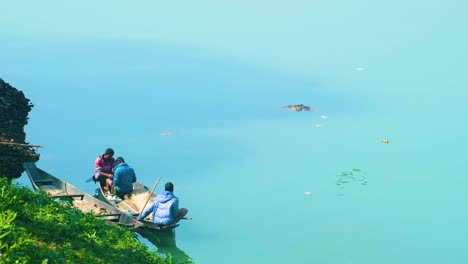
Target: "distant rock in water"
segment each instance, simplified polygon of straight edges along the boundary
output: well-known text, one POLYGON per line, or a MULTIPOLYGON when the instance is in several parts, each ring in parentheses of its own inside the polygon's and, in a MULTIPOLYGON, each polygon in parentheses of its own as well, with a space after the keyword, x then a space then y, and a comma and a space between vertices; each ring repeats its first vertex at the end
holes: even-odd
POLYGON ((28 122, 28 114, 31 110, 33 106, 23 93, 10 85, 0 78, 0 177, 7 177, 8 179, 19 178, 24 171, 24 170, 21 164, 24 162, 34 162, 38 160, 39 156, 35 151, 33 147, 26 145, 20 145, 26 143, 25 140, 26 135, 24 131, 24 127, 28 122))
POLYGON ((309 111, 314 110, 311 107, 303 105, 304 104, 300 104, 296 105, 286 105, 281 108, 289 109, 293 111, 299 112, 302 111, 309 111))

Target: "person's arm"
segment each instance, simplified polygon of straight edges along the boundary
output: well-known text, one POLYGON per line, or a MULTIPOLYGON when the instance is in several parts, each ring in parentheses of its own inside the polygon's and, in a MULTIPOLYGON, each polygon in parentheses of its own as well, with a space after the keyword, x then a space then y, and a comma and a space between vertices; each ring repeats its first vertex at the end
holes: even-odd
POLYGON ((102 170, 102 159, 99 157, 97 157, 94 164, 95 168, 95 172, 99 172, 97 171, 101 172, 102 170))
POLYGON ((117 169, 114 173, 112 180, 113 178, 113 186, 118 190, 116 191, 120 191, 119 183, 120 181, 120 171, 118 170, 117 169))
POLYGON ((175 200, 173 204, 171 209, 172 213, 171 213, 174 218, 177 217, 178 213, 179 215, 179 202, 178 198, 175 198, 175 200))
POLYGON ((112 173, 108 173, 100 172, 100 174, 111 179, 113 179, 114 175, 112 173))
POLYGON ((137 179, 136 176, 134 169, 132 167, 131 171, 132 177, 132 183, 137 181, 135 180, 137 179))
POLYGON ((138 221, 142 221, 145 218, 152 212, 157 209, 158 205, 158 202, 153 202, 150 206, 143 211, 142 214, 139 215, 137 219, 138 221))
POLYGON ((106 173, 102 172, 102 164, 103 166, 102 162, 103 162, 101 157, 98 157, 95 161, 95 172, 99 172, 100 174, 104 176, 112 179, 113 178, 113 174, 111 173, 106 173))

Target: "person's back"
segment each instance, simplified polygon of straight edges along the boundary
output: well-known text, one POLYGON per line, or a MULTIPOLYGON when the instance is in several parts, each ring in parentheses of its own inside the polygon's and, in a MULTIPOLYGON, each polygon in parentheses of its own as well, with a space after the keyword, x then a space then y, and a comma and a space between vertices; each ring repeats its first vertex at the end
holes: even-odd
POLYGON ((122 157, 117 157, 116 162, 117 166, 115 167, 114 176, 113 180, 112 185, 115 186, 117 195, 120 196, 124 195, 133 191, 133 179, 136 178, 135 174, 134 169, 129 166, 124 160, 122 157))
POLYGON ((167 191, 157 196, 156 200, 158 204, 158 207, 153 215, 153 222, 157 224, 166 225, 171 224, 175 222, 175 218, 178 213, 178 199, 172 192, 167 191))
POLYGON ((173 193, 173 184, 169 181, 165 186, 165 192, 157 196, 156 200, 145 210, 143 212, 137 219, 139 221, 143 220, 146 216, 152 213, 152 219, 155 224, 162 225, 168 225, 176 223, 186 215, 189 209, 183 208, 179 209, 179 201, 177 197, 173 193))

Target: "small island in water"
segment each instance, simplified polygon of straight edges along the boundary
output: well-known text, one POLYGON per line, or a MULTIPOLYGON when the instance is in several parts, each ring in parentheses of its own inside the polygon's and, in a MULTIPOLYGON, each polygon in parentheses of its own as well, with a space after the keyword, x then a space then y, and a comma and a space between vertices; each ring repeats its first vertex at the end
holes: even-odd
POLYGON ((281 108, 289 109, 293 111, 299 112, 302 111, 309 111, 314 110, 311 107, 303 105, 304 104, 300 104, 296 105, 286 105, 281 108))

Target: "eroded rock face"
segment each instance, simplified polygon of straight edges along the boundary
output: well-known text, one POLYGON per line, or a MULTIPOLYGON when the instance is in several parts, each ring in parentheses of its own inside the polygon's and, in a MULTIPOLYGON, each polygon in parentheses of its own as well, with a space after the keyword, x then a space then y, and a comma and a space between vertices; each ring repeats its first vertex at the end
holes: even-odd
POLYGON ((28 114, 31 110, 33 106, 23 93, 10 85, 0 78, 0 177, 6 177, 11 180, 11 179, 20 177, 24 170, 21 164, 23 162, 34 162, 38 160, 39 156, 32 147, 18 144, 25 144, 25 139, 26 135, 24 131, 24 127, 28 122, 28 114), (11 143, 9 144, 1 144, 3 143, 11 143))

